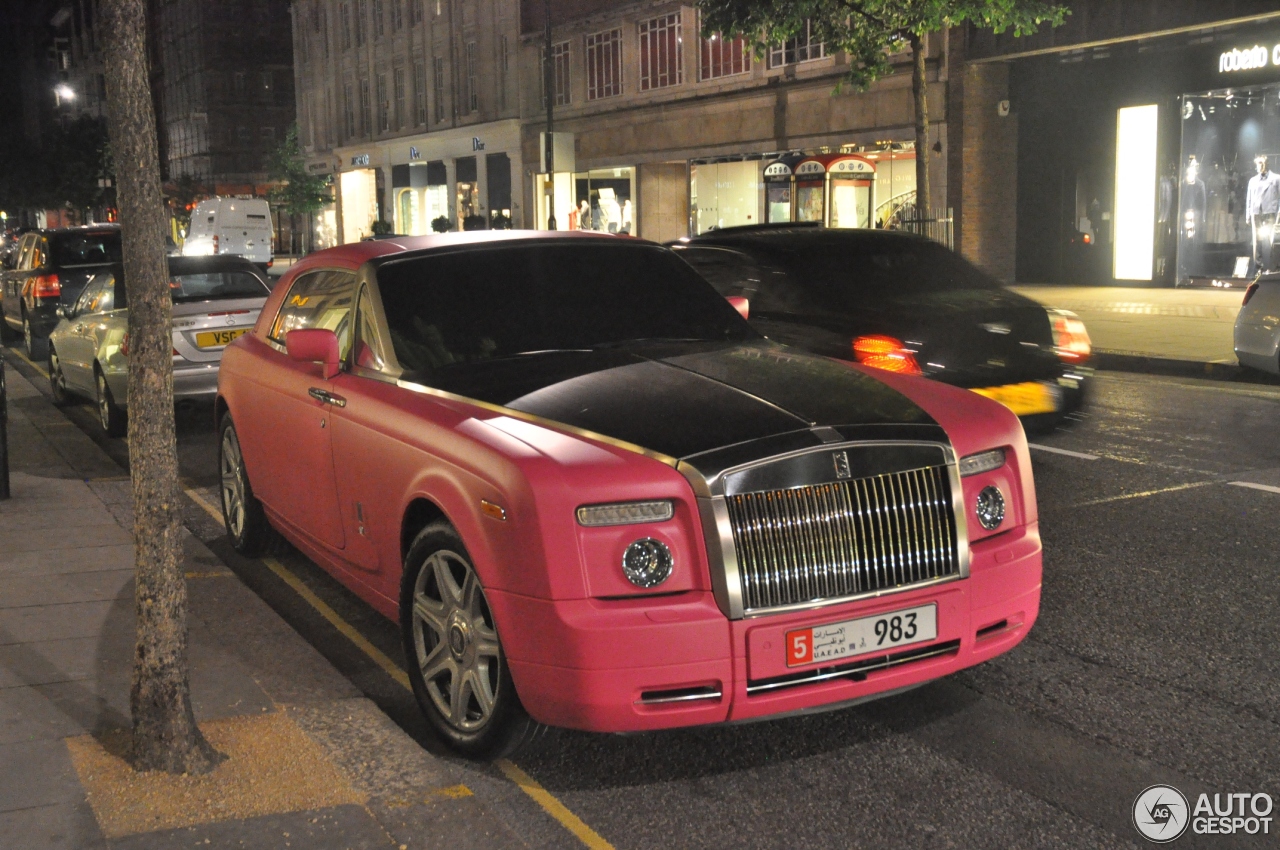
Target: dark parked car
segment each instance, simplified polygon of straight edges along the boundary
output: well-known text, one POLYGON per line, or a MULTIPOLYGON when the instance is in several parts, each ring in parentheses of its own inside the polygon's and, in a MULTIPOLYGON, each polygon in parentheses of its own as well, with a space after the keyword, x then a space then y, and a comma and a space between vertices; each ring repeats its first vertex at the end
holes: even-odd
POLYGON ((74 304, 89 279, 113 265, 121 263, 121 240, 119 226, 109 224, 59 229, 31 231, 23 236, 18 248, 15 268, 4 271, 0 280, 0 333, 16 331, 22 334, 27 355, 33 359, 42 359, 46 356, 48 335, 59 321, 58 306, 69 307, 74 304))
POLYGON ((1081 406, 1088 374, 1089 340, 1083 325, 1073 313, 1048 309, 1007 289, 954 252, 921 237, 876 230, 841 230, 801 226, 760 226, 719 230, 671 245, 725 296, 734 299, 756 329, 775 341, 820 354, 902 373, 921 375, 982 393, 1010 407, 1029 426, 1045 426, 1081 406))

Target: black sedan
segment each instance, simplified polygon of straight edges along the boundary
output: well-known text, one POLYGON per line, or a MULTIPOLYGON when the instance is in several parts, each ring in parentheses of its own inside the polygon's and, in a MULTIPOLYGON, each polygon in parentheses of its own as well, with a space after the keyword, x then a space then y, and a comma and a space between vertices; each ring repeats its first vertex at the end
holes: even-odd
POLYGON ((1091 344, 1082 322, 1071 313, 1048 309, 1007 289, 954 252, 921 237, 877 230, 842 230, 791 225, 724 229, 674 243, 670 246, 744 312, 755 327, 771 339, 820 354, 898 372, 921 375, 975 391, 1006 404, 1030 427, 1050 425, 1083 405, 1091 344))

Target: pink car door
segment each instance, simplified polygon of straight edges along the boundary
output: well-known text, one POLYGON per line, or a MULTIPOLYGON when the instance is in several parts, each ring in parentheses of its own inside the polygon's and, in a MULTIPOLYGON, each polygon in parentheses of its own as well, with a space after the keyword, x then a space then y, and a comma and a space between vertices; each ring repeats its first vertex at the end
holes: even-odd
MULTIPOLYGON (((339 506, 332 448, 333 414, 342 400, 335 394, 332 381, 324 378, 319 364, 291 360, 283 351, 270 349, 256 365, 257 373, 245 386, 245 401, 254 408, 251 433, 244 434, 255 454, 267 460, 266 467, 273 472, 256 485, 264 501, 296 527, 328 547, 342 549, 346 542, 339 506)), ((269 338, 282 348, 289 330, 320 328, 336 332, 344 359, 349 348, 355 278, 351 272, 327 270, 304 274, 294 281, 271 327, 269 338)))

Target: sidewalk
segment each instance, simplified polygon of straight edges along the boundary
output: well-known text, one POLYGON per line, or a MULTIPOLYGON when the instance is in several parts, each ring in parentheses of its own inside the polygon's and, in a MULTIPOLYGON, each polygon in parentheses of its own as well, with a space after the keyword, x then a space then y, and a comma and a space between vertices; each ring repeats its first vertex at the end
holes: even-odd
POLYGON ((213 744, 230 758, 206 778, 133 773, 117 755, 129 725, 128 691, 134 640, 133 556, 130 484, 115 464, 14 369, 8 369, 12 498, 0 503, 0 847, 15 848, 303 847, 308 848, 504 847, 524 845, 464 786, 458 766, 428 754, 339 673, 199 542, 185 531, 185 566, 190 596, 189 649, 194 714, 213 744))
POLYGON ((1088 330, 1096 353, 1095 366, 1130 371, 1197 375, 1229 379, 1241 376, 1233 348, 1233 327, 1243 299, 1243 289, 1220 290, 1065 286, 1053 285, 1017 285, 1009 288, 1045 305, 1077 312, 1088 330))

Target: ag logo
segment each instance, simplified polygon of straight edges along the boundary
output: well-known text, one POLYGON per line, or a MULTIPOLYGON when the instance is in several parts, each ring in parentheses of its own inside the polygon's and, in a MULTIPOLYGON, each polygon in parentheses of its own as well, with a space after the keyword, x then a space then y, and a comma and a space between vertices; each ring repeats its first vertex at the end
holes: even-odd
POLYGON ((1144 790, 1136 799, 1133 805, 1132 816, 1135 827, 1146 838, 1155 843, 1168 843, 1180 837, 1186 831, 1190 818, 1187 800, 1181 792, 1169 785, 1153 785, 1144 790))

